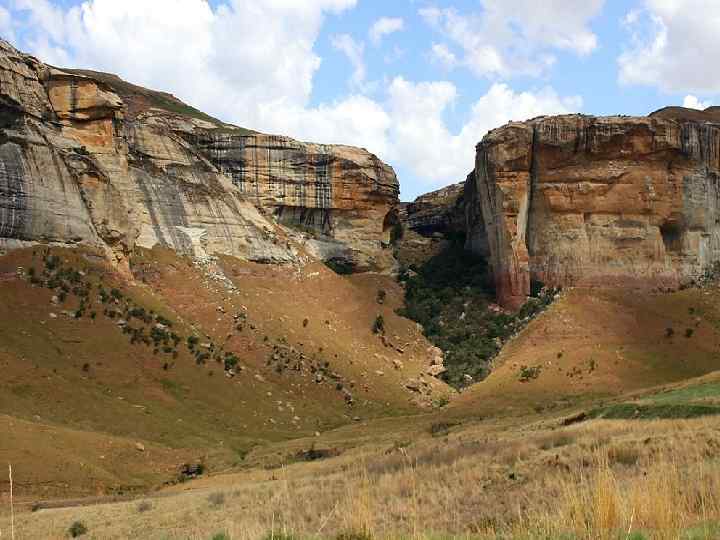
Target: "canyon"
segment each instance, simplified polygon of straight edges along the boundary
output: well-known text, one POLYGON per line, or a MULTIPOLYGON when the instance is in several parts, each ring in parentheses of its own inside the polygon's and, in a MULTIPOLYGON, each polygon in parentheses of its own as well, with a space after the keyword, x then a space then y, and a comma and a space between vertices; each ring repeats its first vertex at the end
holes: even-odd
POLYGON ((222 254, 257 262, 284 264, 319 259, 341 272, 392 272, 397 266, 392 247, 402 227, 417 234, 414 241, 433 235, 464 235, 467 249, 488 259, 499 303, 515 309, 524 303, 535 283, 551 286, 595 286, 674 289, 700 279, 720 258, 718 171, 720 156, 717 110, 695 111, 674 107, 644 117, 565 115, 510 123, 488 133, 478 145, 475 168, 465 181, 399 205, 399 183, 392 167, 362 148, 301 142, 284 136, 265 134, 221 122, 167 94, 139 87, 104 72, 54 68, 0 41, 0 246, 10 249, 34 242, 98 247, 120 269, 127 272, 128 258, 135 248, 168 247, 181 254, 199 258, 222 254))

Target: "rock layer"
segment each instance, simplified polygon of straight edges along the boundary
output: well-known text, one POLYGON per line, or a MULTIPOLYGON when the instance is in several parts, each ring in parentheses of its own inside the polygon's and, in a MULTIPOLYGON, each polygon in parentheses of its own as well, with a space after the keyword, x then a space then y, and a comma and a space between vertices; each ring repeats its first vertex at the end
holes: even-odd
MULTIPOLYGON (((465 229, 464 192, 464 182, 460 182, 423 195, 416 198, 413 202, 400 204, 400 217, 405 227, 425 236, 437 233, 445 235, 455 233, 464 233, 465 229)), ((472 174, 467 178, 473 178, 472 174)))
POLYGON ((676 114, 669 118, 667 113, 649 117, 597 117, 578 115, 539 118, 524 123, 512 123, 490 132, 477 147, 475 181, 467 183, 465 194, 469 225, 468 244, 471 248, 486 238, 498 297, 505 306, 519 306, 530 293, 532 281, 555 286, 604 286, 658 288, 674 288, 698 279, 720 260, 720 125, 676 114))
POLYGON ((223 123, 182 103, 171 95, 143 89, 106 74, 52 68, 0 41, 0 243, 11 246, 25 241, 91 245, 101 248, 118 261, 124 261, 135 246, 152 247, 158 244, 188 255, 201 256, 222 253, 262 262, 294 261, 304 249, 324 259, 338 259, 356 269, 386 270, 395 264, 386 243, 390 224, 394 219, 399 185, 392 169, 367 151, 349 147, 301 143, 288 138, 263 135, 223 123))

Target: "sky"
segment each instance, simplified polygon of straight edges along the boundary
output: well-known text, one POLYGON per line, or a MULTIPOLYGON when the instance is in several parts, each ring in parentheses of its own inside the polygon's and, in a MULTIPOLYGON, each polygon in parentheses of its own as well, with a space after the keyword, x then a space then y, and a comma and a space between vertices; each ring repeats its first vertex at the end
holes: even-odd
POLYGON ((0 0, 0 34, 18 48, 54 65, 110 71, 134 83, 173 94, 221 120, 249 128, 315 142, 350 144, 366 148, 394 167, 400 180, 402 200, 463 180, 473 167, 475 146, 492 127, 541 115, 567 113, 644 115, 669 104, 705 108, 720 100, 720 0, 6 0, 0 0))

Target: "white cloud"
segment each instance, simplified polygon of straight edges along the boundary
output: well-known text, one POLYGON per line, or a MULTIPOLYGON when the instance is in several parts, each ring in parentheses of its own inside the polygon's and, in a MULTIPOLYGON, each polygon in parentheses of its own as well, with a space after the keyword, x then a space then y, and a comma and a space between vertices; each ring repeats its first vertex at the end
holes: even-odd
MULTIPOLYGON (((458 63, 467 66, 476 76, 504 77, 519 75, 542 76, 556 61, 550 50, 566 50, 581 56, 591 53, 597 46, 597 36, 589 29, 589 23, 601 10, 605 0, 589 0, 582 2, 571 0, 550 0, 543 2, 532 0, 481 0, 483 9, 480 13, 462 14, 453 8, 441 9, 433 7, 420 9, 419 14, 447 39, 460 47, 464 54, 458 63)), ((434 44, 433 57, 441 59, 449 50, 446 45, 434 44)))
POLYGON ((545 114, 558 114, 578 111, 582 106, 582 99, 578 97, 561 98, 552 88, 545 88, 535 92, 515 92, 506 84, 493 84, 487 93, 474 104, 467 120, 460 130, 453 134, 442 117, 447 109, 453 105, 458 96, 456 87, 450 82, 412 83, 398 76, 390 84, 388 109, 392 118, 389 155, 399 163, 407 166, 429 188, 463 180, 474 163, 475 146, 489 130, 513 120, 519 121, 545 114))
POLYGON ((403 30, 404 26, 404 20, 401 18, 393 18, 383 17, 374 22, 369 31, 369 36, 372 43, 378 46, 384 37, 393 33, 403 30))
POLYGON ((356 88, 360 88, 365 81, 366 75, 366 67, 364 59, 364 44, 356 41, 349 34, 341 34, 332 37, 331 42, 334 48, 344 53, 353 67, 353 73, 350 80, 351 85, 356 88))
POLYGON ((75 7, 63 9, 45 0, 15 0, 15 7, 30 17, 25 30, 26 42, 33 52, 49 63, 85 67, 117 73, 134 83, 171 92, 193 105, 227 121, 271 132, 285 132, 277 116, 263 113, 268 107, 292 110, 306 107, 311 95, 314 75, 322 61, 313 48, 325 15, 353 7, 357 0, 306 0, 302 2, 287 0, 228 0, 214 9, 204 0, 123 0, 87 0, 75 7))
POLYGON ((629 33, 630 40, 619 60, 619 79, 621 83, 655 86, 669 92, 715 93, 720 91, 720 72, 707 63, 713 58, 714 52, 720 49, 720 2, 709 0, 645 0, 644 9, 631 11, 624 17, 623 22, 629 33))
MULTIPOLYGON (((311 106, 313 78, 322 61, 314 49, 325 15, 353 7, 357 0, 229 0, 215 8, 203 0, 87 0, 75 8, 61 8, 45 0, 15 0, 15 7, 24 9, 22 36, 33 51, 51 64, 86 67, 117 73, 130 81, 152 88, 169 91, 193 105, 224 120, 266 132, 286 134, 301 139, 329 143, 345 143, 367 148, 388 162, 414 174, 427 189, 463 179, 474 163, 474 146, 487 131, 511 119, 520 120, 537 115, 571 111, 582 107, 580 98, 562 98, 549 88, 531 92, 516 92, 504 84, 495 84, 472 107, 462 127, 451 130, 444 117, 457 103, 460 94, 454 84, 444 81, 412 82, 399 76, 387 82, 385 91, 368 98, 363 44, 341 34, 330 41, 350 59, 354 69, 350 94, 330 102, 311 106)), ((466 58, 455 61, 514 67, 513 60, 501 49, 498 56, 463 49, 466 58)), ((446 63, 451 63, 453 52, 441 43, 435 53, 446 53, 446 63)), ((447 24, 445 13, 440 12, 438 23, 447 24)))
POLYGON ((11 41, 15 40, 14 26, 12 20, 10 12, 4 7, 0 6, 0 35, 11 41))
POLYGON ((449 48, 446 44, 433 43, 431 49, 431 59, 447 69, 452 69, 457 66, 458 60, 456 56, 449 48))
POLYGON ((711 106, 712 104, 711 100, 706 101, 702 101, 694 95, 686 95, 683 101, 683 107, 701 110, 703 110, 711 106))

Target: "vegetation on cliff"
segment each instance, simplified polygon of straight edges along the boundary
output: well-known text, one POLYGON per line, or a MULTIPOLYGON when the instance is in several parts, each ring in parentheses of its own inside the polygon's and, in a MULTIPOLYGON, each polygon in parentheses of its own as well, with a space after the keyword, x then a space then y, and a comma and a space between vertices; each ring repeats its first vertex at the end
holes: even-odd
POLYGON ((446 372, 441 376, 447 383, 457 388, 463 387, 485 378, 489 372, 489 363, 497 354, 505 342, 554 299, 554 291, 536 291, 537 298, 531 298, 519 311, 512 313, 501 310, 492 304, 494 296, 485 259, 465 250, 463 235, 451 236, 445 249, 421 265, 411 264, 400 272, 399 279, 405 283, 406 289, 405 307, 400 309, 398 313, 417 322, 423 326, 424 335, 444 352, 446 372))

